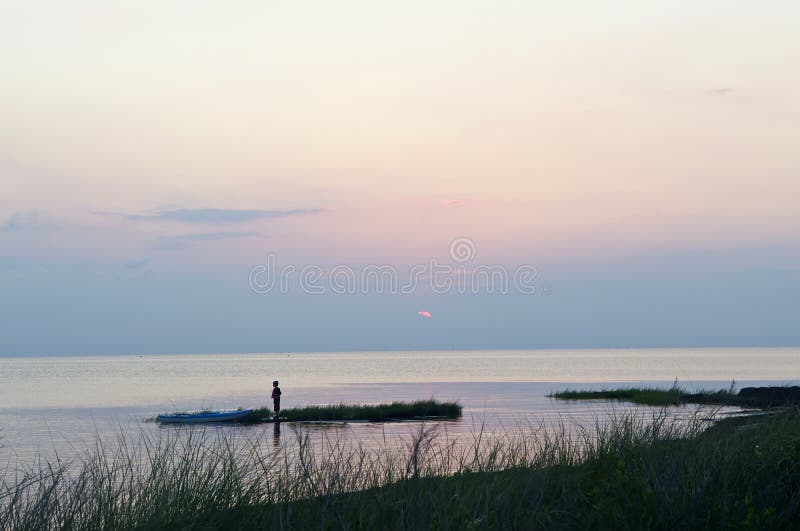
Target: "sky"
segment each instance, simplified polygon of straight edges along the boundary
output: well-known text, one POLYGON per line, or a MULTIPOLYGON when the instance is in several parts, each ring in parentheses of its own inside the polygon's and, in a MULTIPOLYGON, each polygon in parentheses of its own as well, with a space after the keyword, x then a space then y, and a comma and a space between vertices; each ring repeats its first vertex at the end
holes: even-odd
POLYGON ((554 2, 516 1, 168 1, 0 2, 0 356, 392 349, 731 346, 800 345, 800 50, 800 4, 794 1, 554 2))

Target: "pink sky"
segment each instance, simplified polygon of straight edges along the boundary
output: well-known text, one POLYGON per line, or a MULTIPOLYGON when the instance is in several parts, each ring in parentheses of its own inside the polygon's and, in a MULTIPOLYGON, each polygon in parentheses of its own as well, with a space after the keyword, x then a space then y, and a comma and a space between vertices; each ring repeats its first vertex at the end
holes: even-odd
POLYGON ((304 318, 311 315, 345 347, 371 325, 376 335, 362 341, 365 349, 396 333, 400 344, 479 344, 528 345, 549 334, 594 344, 625 344, 630 329, 612 319, 641 319, 642 340, 671 341, 670 317, 688 342, 742 332, 733 343, 761 342, 774 337, 796 338, 783 316, 792 314, 800 253, 800 44, 800 4, 794 0, 747 2, 681 0, 656 4, 639 0, 539 2, 505 1, 372 2, 363 0, 223 3, 207 0, 55 3, 33 0, 0 7, 0 289, 0 319, 15 334, 48 315, 67 336, 47 335, 56 349, 75 333, 78 352, 93 326, 137 298, 127 318, 105 324, 127 338, 140 318, 152 318, 154 349, 204 348, 216 337, 251 337, 236 348, 251 349, 284 333, 287 346, 298 336, 320 341, 307 348, 327 348, 327 339, 306 334, 304 318), (299 295, 276 306, 248 307, 247 272, 272 254, 283 264, 318 266, 388 264, 402 269, 434 259, 447 262, 454 238, 469 238, 476 254, 468 264, 532 265, 554 286, 551 298, 475 302, 365 298, 310 302, 299 295), (206 336, 222 321, 243 328, 227 336, 206 336), (159 327, 206 323, 186 336, 159 327), (428 311, 438 316, 424 327, 419 316, 428 311), (199 347, 185 346, 182 338, 196 338, 199 347))
POLYGON ((39 225, 40 231, 0 235, 6 253, 21 257, 160 258, 181 238, 195 261, 223 256, 247 261, 269 249, 304 260, 410 262, 445 251, 450 239, 464 234, 481 243, 484 256, 499 260, 566 260, 659 246, 690 249, 718 246, 798 243, 800 87, 797 3, 773 2, 768 10, 756 5, 684 1, 657 8, 636 2, 594 3, 447 2, 389 7, 364 2, 268 4, 250 3, 231 10, 207 1, 155 8, 139 2, 85 2, 78 8, 50 5, 44 17, 36 1, 6 7, 0 24, 5 81, 0 96, 0 163, 5 191, 0 197, 0 218, 19 217, 18 227, 39 225), (317 214, 258 219, 234 224, 131 221, 124 216, 148 215, 165 209, 318 210, 317 214), (60 229, 57 238, 46 233, 46 227, 60 229))

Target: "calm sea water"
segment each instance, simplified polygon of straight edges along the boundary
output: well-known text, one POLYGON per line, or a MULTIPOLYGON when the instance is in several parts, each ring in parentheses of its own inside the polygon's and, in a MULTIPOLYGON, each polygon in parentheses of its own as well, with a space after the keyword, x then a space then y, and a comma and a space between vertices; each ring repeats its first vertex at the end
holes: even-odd
MULTIPOLYGON (((676 378, 686 389, 727 388, 734 379, 738 386, 799 384, 800 380, 800 348, 745 348, 739 349, 654 349, 383 352, 117 356, 99 357, 0 358, 0 469, 28 464, 38 457, 70 456, 101 439, 128 433, 181 429, 143 421, 162 412, 260 406, 268 404, 272 380, 279 379, 283 390, 283 407, 344 402, 362 403, 430 398, 460 401, 465 407, 463 419, 446 423, 449 433, 471 434, 480 425, 507 430, 524 423, 534 425, 550 418, 580 423, 634 406, 605 402, 567 402, 548 399, 547 393, 566 388, 600 388, 621 385, 671 385, 676 378)), ((386 425, 350 424, 338 428, 345 437, 362 439, 383 438, 388 430, 399 435, 411 428, 405 424, 386 425)), ((221 430, 241 429, 255 436, 267 429, 276 445, 291 443, 291 437, 272 432, 273 427, 260 425, 246 428, 215 427, 221 430)), ((675 414, 693 414, 693 407, 675 408, 675 414)))

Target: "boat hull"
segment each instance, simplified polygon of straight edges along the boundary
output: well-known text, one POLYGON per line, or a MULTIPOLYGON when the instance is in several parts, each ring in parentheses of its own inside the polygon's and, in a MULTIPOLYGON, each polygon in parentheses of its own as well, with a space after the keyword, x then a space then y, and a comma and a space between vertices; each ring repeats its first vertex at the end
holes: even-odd
POLYGON ((155 419, 162 423, 210 423, 221 422, 240 421, 244 419, 254 411, 251 409, 246 409, 237 411, 221 412, 187 413, 160 415, 155 419))

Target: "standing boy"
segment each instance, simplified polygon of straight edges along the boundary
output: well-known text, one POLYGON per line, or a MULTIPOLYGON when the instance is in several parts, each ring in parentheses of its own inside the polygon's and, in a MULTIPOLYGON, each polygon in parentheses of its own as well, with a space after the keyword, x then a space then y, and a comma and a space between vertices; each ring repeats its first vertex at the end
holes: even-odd
POLYGON ((280 397, 282 393, 280 387, 278 387, 279 383, 278 381, 272 381, 273 388, 271 396, 273 400, 274 417, 277 419, 279 417, 280 409, 280 397))

